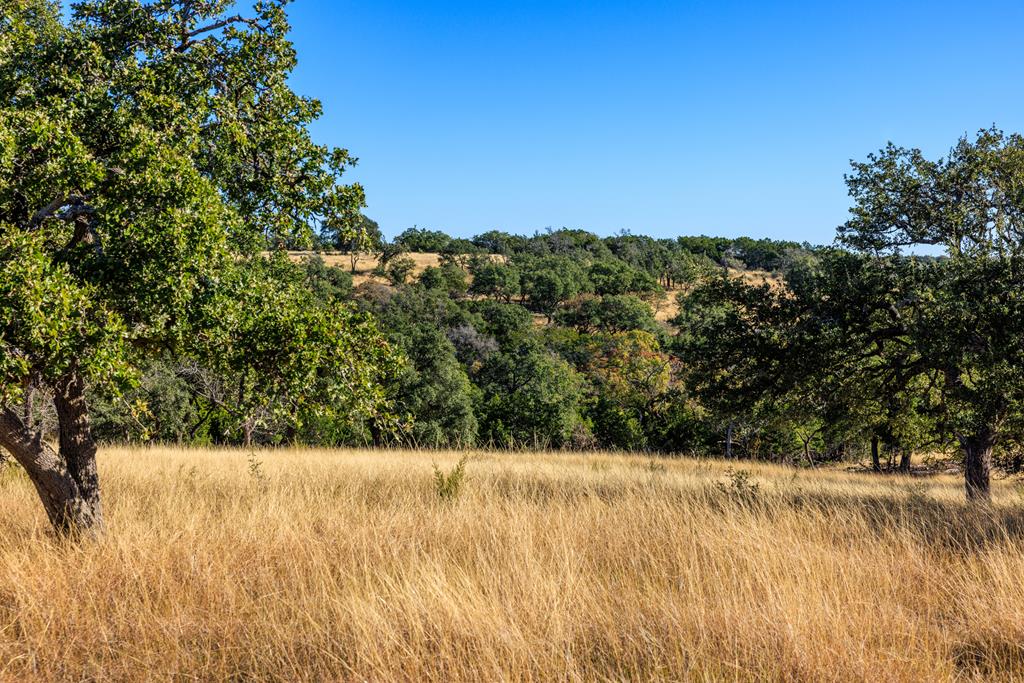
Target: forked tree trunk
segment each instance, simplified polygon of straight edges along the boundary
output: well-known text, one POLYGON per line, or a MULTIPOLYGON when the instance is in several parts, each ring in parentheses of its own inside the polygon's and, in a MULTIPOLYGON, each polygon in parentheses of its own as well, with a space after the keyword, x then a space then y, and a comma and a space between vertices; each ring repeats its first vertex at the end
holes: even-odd
POLYGON ((992 459, 992 454, 995 443, 995 436, 989 431, 985 430, 977 434, 960 439, 965 455, 965 483, 968 502, 987 503, 991 502, 990 478, 992 459))
POLYGON ((0 407, 0 443, 25 470, 37 491, 50 522, 57 533, 63 535, 91 535, 99 533, 103 527, 96 459, 96 447, 91 435, 83 380, 76 374, 71 374, 55 386, 55 403, 60 429, 59 452, 42 440, 42 434, 29 428, 18 414, 8 407, 0 407))

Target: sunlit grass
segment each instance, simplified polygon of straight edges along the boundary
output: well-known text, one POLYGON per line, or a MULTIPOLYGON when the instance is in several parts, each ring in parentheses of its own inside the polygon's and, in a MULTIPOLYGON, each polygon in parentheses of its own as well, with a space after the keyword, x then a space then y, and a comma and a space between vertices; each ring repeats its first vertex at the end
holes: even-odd
POLYGON ((906 478, 693 460, 662 460, 605 454, 472 454, 455 495, 439 496, 434 467, 450 473, 463 453, 297 450, 271 451, 107 449, 101 456, 109 531, 103 541, 64 546, 52 539, 30 486, 21 475, 0 474, 0 676, 20 680, 166 680, 171 679, 437 681, 466 680, 923 680, 1024 676, 1024 558, 1017 486, 998 481, 993 513, 969 512, 956 477, 906 478), (742 485, 730 466, 750 472, 742 485))

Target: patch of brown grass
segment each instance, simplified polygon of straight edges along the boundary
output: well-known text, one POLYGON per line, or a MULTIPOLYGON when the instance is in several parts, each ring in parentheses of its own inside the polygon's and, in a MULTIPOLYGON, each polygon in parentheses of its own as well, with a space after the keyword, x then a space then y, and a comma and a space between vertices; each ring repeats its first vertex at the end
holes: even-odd
POLYGON ((109 531, 102 540, 69 547, 53 541, 27 480, 7 473, 0 484, 0 678, 12 680, 332 680, 413 681, 548 680, 841 680, 902 681, 1011 678, 1024 672, 1024 565, 1018 495, 1009 484, 998 485, 994 513, 969 513, 954 477, 913 480, 830 471, 807 472, 750 464, 747 484, 738 484, 724 463, 605 455, 475 454, 456 498, 443 501, 435 491, 433 462, 449 472, 460 453, 287 450, 260 452, 162 449, 107 449, 101 456, 109 531))
MULTIPOLYGON (((387 282, 384 278, 376 278, 372 272, 378 266, 378 260, 373 254, 368 253, 359 255, 356 265, 356 270, 353 274, 353 284, 357 286, 368 281, 387 282)), ((412 277, 416 277, 428 267, 432 266, 436 267, 440 265, 440 255, 435 253, 414 253, 404 253, 402 256, 413 260, 415 266, 412 272, 412 277)), ((349 254, 335 253, 321 253, 320 256, 327 265, 341 268, 347 272, 351 272, 351 260, 349 254)), ((291 251, 288 256, 296 262, 313 255, 313 252, 291 251)))
MULTIPOLYGON (((667 325, 671 321, 679 314, 678 296, 690 290, 690 284, 666 290, 666 298, 659 302, 655 309, 655 319, 667 325)), ((767 283, 774 289, 784 286, 780 274, 763 271, 756 271, 729 269, 730 277, 742 280, 746 284, 752 286, 760 286, 767 283)))

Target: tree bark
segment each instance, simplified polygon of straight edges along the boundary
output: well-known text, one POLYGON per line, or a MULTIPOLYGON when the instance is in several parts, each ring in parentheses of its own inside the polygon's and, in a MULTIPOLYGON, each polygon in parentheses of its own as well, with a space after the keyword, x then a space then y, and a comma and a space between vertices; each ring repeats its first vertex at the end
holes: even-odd
POLYGON ((871 454, 872 470, 876 472, 881 472, 881 465, 879 453, 879 440, 877 435, 872 435, 871 442, 871 454))
POLYGON ((101 530, 103 525, 98 472, 96 459, 97 447, 91 433, 89 410, 85 394, 85 381, 78 372, 72 372, 63 378, 54 388, 54 401, 59 427, 59 453, 78 488, 83 507, 83 519, 86 523, 81 530, 101 530))
POLYGON ((902 450, 900 459, 899 468, 899 472, 908 474, 911 472, 912 456, 912 451, 908 448, 902 450))
POLYGON ((991 502, 990 478, 993 448, 995 444, 995 437, 990 431, 984 430, 979 433, 968 437, 961 437, 960 441, 965 454, 965 485, 968 502, 982 503, 986 504, 991 502))
POLYGON ((98 532, 103 526, 98 501, 98 490, 91 496, 83 496, 82 489, 60 454, 42 440, 42 435, 27 428, 19 416, 7 406, 0 409, 0 443, 26 471, 38 494, 51 524, 56 532, 61 535, 98 532))
POLYGON ((810 445, 810 438, 806 439, 807 440, 802 440, 803 444, 804 455, 810 467, 816 468, 816 464, 811 453, 810 445))
POLYGON ((0 406, 0 443, 26 471, 38 494, 53 528, 60 535, 92 535, 100 532, 103 526, 96 459, 96 446, 91 435, 83 378, 76 372, 71 372, 53 385, 55 406, 59 425, 59 447, 57 451, 43 440, 41 431, 32 428, 27 421, 8 406, 0 406))
POLYGON ((253 437, 255 425, 253 418, 248 418, 242 423, 243 441, 242 445, 247 448, 251 446, 253 442, 253 437))

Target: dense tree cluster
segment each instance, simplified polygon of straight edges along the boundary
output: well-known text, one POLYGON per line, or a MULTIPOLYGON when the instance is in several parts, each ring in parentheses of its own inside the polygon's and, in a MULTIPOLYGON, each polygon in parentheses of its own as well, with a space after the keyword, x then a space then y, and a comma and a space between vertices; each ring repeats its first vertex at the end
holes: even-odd
MULTIPOLYGON (((819 251, 808 246, 763 240, 657 239, 626 234, 603 238, 582 230, 550 230, 527 237, 492 230, 468 240, 452 238, 440 231, 412 228, 375 247, 378 264, 373 278, 354 288, 351 275, 316 256, 303 257, 293 277, 328 310, 356 309, 374 320, 405 363, 385 389, 394 420, 391 429, 379 429, 349 410, 346 419, 326 425, 323 420, 282 421, 261 406, 231 405, 235 419, 212 397, 223 380, 197 372, 169 356, 152 362, 132 400, 148 407, 141 417, 102 400, 97 403, 101 434, 108 438, 230 443, 295 441, 322 444, 389 444, 425 447, 462 447, 466 446, 623 449, 656 452, 716 452, 722 449, 724 421, 688 390, 687 369, 680 361, 678 329, 668 317, 675 299, 704 281, 749 270, 763 277, 781 278, 782 269, 816 258, 819 251), (778 261, 774 274, 746 267, 739 255, 753 252, 795 255, 778 261), (405 252, 430 249, 441 256, 441 264, 418 272, 405 252), (715 260, 704 252, 705 243, 716 245, 715 260)), ((757 431, 767 446, 743 451, 741 430, 736 428, 736 454, 791 458, 779 425, 744 416, 747 437, 757 431)), ((339 246, 329 225, 319 232, 322 246, 339 246)))

